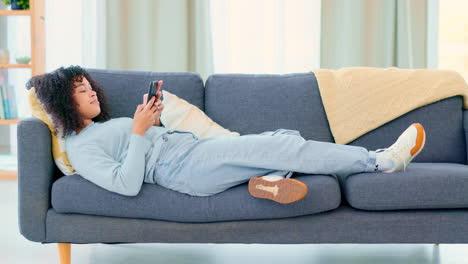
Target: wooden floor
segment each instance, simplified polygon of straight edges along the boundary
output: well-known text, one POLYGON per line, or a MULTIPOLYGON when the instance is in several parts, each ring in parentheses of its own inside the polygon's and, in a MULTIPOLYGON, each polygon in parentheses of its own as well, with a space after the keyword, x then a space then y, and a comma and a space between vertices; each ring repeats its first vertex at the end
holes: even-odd
MULTIPOLYGON (((344 263, 364 264, 468 264, 468 245, 456 245, 444 244, 437 246, 426 244, 405 244, 357 245, 350 244, 286 245, 238 244, 117 244, 111 245, 99 244, 72 245, 72 264, 103 264, 107 263, 118 264, 134 263, 138 264, 175 263, 194 263, 209 264, 228 263, 257 264, 261 263, 296 264, 332 264, 344 263)), ((43 244, 31 242, 20 235, 17 222, 17 181, 0 181, 0 264, 43 264, 58 263, 58 253, 56 244, 43 244)))

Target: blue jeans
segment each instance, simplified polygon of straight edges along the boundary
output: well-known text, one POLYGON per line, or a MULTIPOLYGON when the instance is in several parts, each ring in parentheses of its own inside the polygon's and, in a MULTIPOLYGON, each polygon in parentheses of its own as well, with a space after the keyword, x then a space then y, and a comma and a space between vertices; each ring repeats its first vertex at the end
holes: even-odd
POLYGON ((330 143, 304 139, 297 130, 279 129, 275 131, 268 131, 258 134, 249 134, 236 137, 210 138, 200 139, 191 132, 172 130, 163 135, 164 143, 155 170, 154 179, 157 184, 170 189, 195 196, 210 196, 237 185, 247 182, 250 178, 274 174, 289 177, 295 172, 307 174, 328 174, 337 176, 340 181, 351 174, 374 171, 376 159, 375 151, 369 151, 363 147, 330 143))

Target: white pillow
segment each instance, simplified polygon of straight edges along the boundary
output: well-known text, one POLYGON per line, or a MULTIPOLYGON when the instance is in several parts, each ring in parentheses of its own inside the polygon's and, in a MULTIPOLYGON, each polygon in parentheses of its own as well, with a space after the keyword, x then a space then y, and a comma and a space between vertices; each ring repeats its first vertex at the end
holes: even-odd
POLYGON ((162 124, 167 128, 175 130, 180 130, 192 132, 200 139, 210 137, 229 137, 240 136, 239 132, 233 132, 220 126, 220 125, 215 122, 196 106, 177 96, 163 89, 163 101, 164 107, 160 119, 162 124))

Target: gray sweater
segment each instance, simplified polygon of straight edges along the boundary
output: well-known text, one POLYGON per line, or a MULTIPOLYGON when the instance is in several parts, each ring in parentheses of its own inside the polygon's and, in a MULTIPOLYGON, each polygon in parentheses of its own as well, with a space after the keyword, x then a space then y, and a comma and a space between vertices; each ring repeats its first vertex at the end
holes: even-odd
POLYGON ((110 191, 129 196, 134 196, 138 194, 142 186, 143 182, 154 183, 153 175, 163 140, 162 135, 170 129, 163 127, 153 126, 148 129, 143 136, 131 133, 133 126, 133 119, 128 117, 112 118, 105 122, 93 122, 87 126, 77 135, 75 131, 65 139, 66 149, 69 160, 76 172, 86 179, 101 187, 110 191))

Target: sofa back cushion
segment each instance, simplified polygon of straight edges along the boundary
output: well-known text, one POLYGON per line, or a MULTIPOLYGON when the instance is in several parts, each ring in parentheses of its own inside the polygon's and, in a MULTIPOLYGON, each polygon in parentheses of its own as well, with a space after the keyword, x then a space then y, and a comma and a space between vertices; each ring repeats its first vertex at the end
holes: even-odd
POLYGON ((111 112, 111 118, 124 117, 129 117, 133 118, 137 105, 143 103, 143 95, 147 92, 150 81, 157 80, 163 80, 164 82, 162 89, 176 95, 203 110, 204 110, 204 88, 203 81, 198 73, 186 72, 155 72, 149 71, 119 70, 113 69, 109 70, 103 69, 94 69, 86 68, 89 73, 103 88, 107 97, 111 112))
POLYGON ((462 108, 463 102, 461 96, 454 96, 413 110, 372 131, 371 131, 349 143, 349 145, 356 145, 365 147, 369 149, 374 149, 388 147, 396 141, 398 137, 411 123, 418 122, 424 126, 426 133, 426 139, 424 148, 412 162, 444 162, 466 164, 466 147, 464 130, 463 125, 463 112, 462 108))
MULTIPOLYGON (((240 133, 241 135, 255 133, 282 128, 298 130, 304 138, 328 142, 334 142, 320 95, 316 79, 314 73, 296 73, 292 74, 214 74, 209 77, 205 86, 205 112, 216 122, 226 128, 240 133)), ((413 161, 426 162, 449 162, 466 164, 466 146, 463 125, 462 96, 454 96, 413 110, 356 139, 348 144, 362 146, 368 149, 373 150, 390 146, 411 123, 418 122, 424 126, 427 134, 425 148, 413 161)))
POLYGON ((241 135, 259 133, 266 131, 270 131, 280 128, 298 130, 304 138, 328 142, 333 140, 319 93, 317 81, 313 73, 294 73, 281 75, 277 74, 215 74, 208 77, 205 86, 205 111, 215 122, 228 129, 239 132, 241 135))

